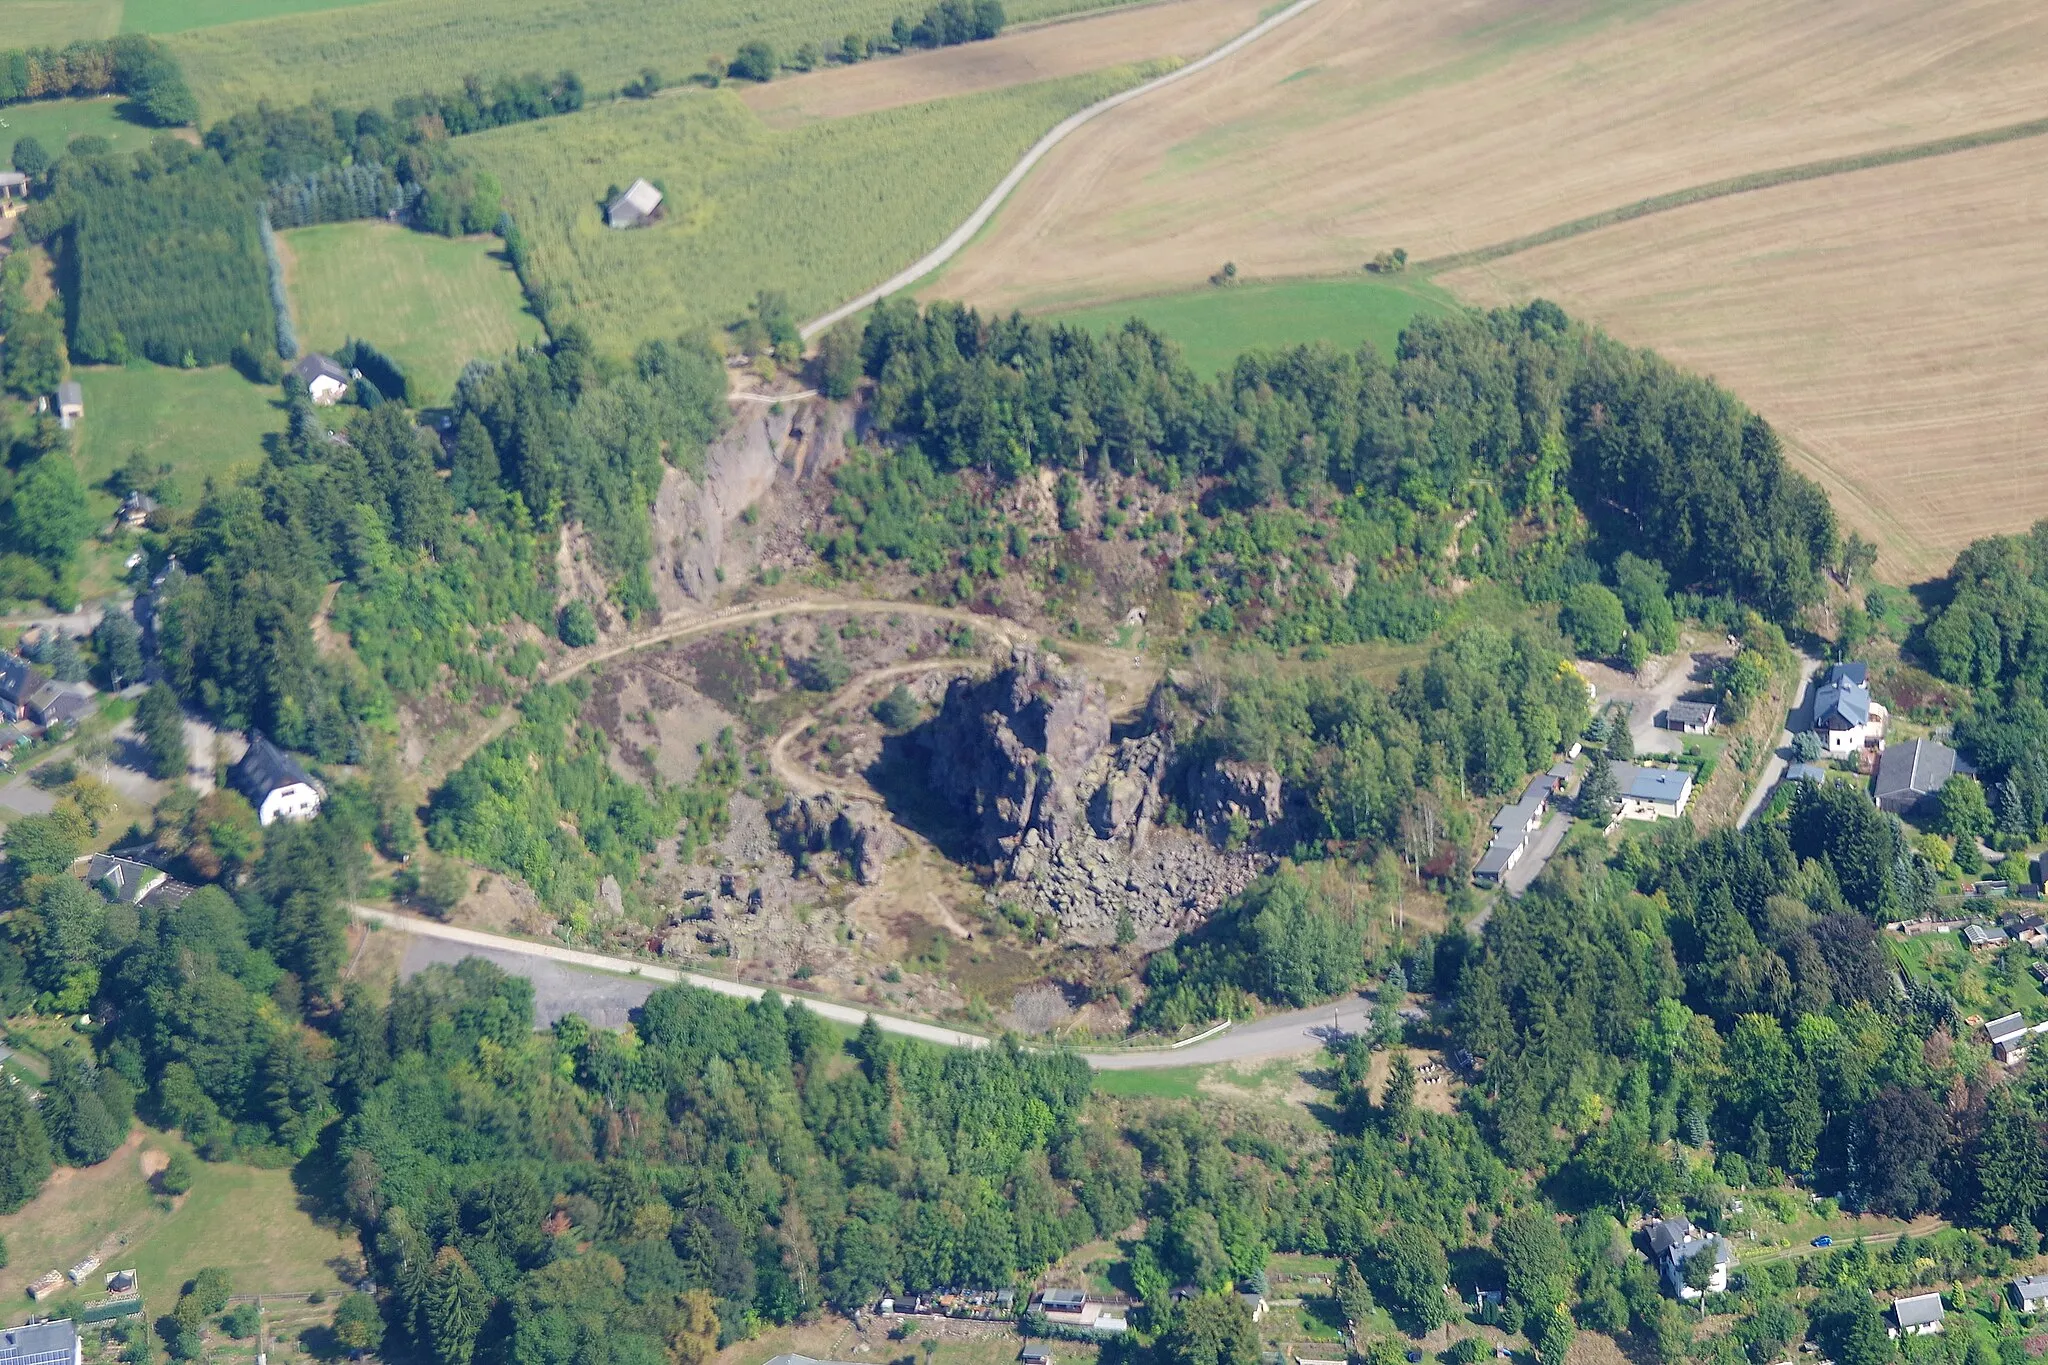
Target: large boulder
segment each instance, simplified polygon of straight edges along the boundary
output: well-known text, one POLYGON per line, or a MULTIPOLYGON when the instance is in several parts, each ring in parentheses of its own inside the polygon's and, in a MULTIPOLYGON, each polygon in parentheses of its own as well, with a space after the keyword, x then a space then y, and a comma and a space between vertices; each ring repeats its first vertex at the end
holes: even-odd
POLYGON ((843 799, 830 793, 807 797, 792 796, 768 815, 785 851, 801 863, 807 856, 828 852, 842 854, 861 885, 872 885, 880 879, 885 861, 905 847, 902 837, 886 817, 868 802, 843 799))
POLYGON ((1235 760, 1218 760, 1201 771, 1192 781, 1195 811, 1204 822, 1214 825, 1227 825, 1240 816, 1255 826, 1279 821, 1283 812, 1282 784, 1280 776, 1271 766, 1235 760))

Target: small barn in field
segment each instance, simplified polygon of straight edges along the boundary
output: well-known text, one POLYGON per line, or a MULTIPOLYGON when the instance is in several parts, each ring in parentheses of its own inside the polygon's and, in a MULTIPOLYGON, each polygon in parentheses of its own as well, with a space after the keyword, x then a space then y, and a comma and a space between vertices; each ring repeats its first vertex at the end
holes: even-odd
POLYGON ((635 180, 630 187, 607 206, 606 217, 609 226, 621 229, 643 226, 653 221, 659 214, 663 198, 662 192, 644 178, 635 180))

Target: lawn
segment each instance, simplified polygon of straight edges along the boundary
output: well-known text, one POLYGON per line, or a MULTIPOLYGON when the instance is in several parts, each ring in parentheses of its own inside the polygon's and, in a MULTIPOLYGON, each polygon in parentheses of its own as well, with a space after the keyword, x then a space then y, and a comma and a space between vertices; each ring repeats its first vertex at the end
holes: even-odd
POLYGON ((1447 293, 1420 279, 1387 279, 1361 274, 1356 277, 1240 285, 1149 297, 1057 313, 1058 320, 1099 332, 1113 329, 1135 316, 1179 343, 1194 371, 1207 377, 1228 368, 1240 352, 1321 340, 1349 349, 1369 340, 1384 357, 1391 358, 1400 331, 1418 314, 1445 314, 1458 307, 1447 293))
POLYGON ((122 31, 167 34, 283 16, 316 13, 373 3, 377 0, 126 0, 122 18, 122 31))
POLYGON ((559 315, 584 323, 602 348, 621 355, 643 340, 720 327, 738 318, 759 289, 782 289, 800 318, 813 315, 890 275, 944 238, 1033 141, 1068 113, 1144 78, 1141 69, 1125 68, 773 131, 727 91, 607 105, 576 114, 464 137, 464 152, 506 186, 506 203, 528 240, 534 275, 558 300, 559 315), (648 228, 622 232, 604 226, 599 209, 608 189, 644 175, 667 191, 667 217, 648 228))
MULTIPOLYGON (((1991 1018, 2018 1011, 2034 1022, 2048 1015, 2048 1001, 2028 967, 2039 960, 2031 946, 2015 943, 1998 950, 1970 950, 1956 933, 1930 933, 1893 941, 1894 952, 1914 980, 1933 981, 1948 990, 1966 1014, 1976 1014, 1991 1018)), ((2011 906, 2003 901, 1979 902, 1983 916, 1989 921, 2011 906)))
POLYGON ((368 340, 393 358, 405 371, 421 403, 446 401, 463 367, 471 358, 495 356, 543 338, 541 325, 526 308, 516 276, 502 257, 495 237, 446 239, 382 223, 353 222, 315 226, 280 234, 287 254, 287 275, 298 338, 304 348, 332 351, 353 337, 368 340))
MULTIPOLYGON (((65 1269, 93 1251, 104 1253, 103 1271, 136 1268, 149 1317, 170 1311, 184 1282, 209 1265, 228 1270, 236 1294, 302 1294, 320 1290, 333 1299, 348 1283, 338 1272, 361 1259, 356 1236, 317 1224, 305 1211, 288 1171, 199 1162, 192 1191, 172 1202, 154 1192, 149 1181, 171 1152, 190 1150, 173 1134, 138 1127, 120 1151, 99 1166, 83 1169, 60 1167, 46 1188, 25 1208, 0 1220, 10 1255, 8 1267, 0 1272, 0 1293, 21 1296, 26 1284, 48 1269, 65 1269)), ((42 1304, 42 1310, 61 1314, 102 1291, 98 1275, 42 1304)))
MULTIPOLYGON (((266 99, 288 105, 323 96, 338 103, 386 102, 424 89, 452 91, 468 76, 570 69, 582 76, 593 96, 605 96, 651 65, 675 82, 705 70, 707 58, 714 53, 730 56, 747 40, 764 40, 781 53, 808 41, 836 45, 847 32, 886 33, 894 17, 921 13, 924 6, 911 0, 761 0, 744 6, 717 3, 717 0, 408 0, 405 4, 379 4, 366 15, 333 16, 312 11, 202 29, 189 21, 168 38, 203 107, 203 124, 266 99)), ((139 26, 137 15, 311 11, 330 7, 315 0, 139 0, 130 6, 130 27, 139 26)), ((1012 24, 1100 7, 1105 0, 1015 0, 1005 6, 1012 24)))
POLYGON ((0 154, 10 167, 13 143, 25 136, 34 136, 51 154, 59 153, 72 138, 91 134, 108 138, 119 151, 139 149, 167 131, 124 119, 119 112, 127 105, 120 97, 106 97, 41 101, 0 107, 0 154))
MULTIPOLYGON (((171 464, 179 503, 188 508, 198 505, 206 477, 223 482, 261 462, 264 434, 284 431, 281 391, 252 384, 228 367, 177 370, 138 362, 124 367, 77 368, 72 375, 83 385, 86 413, 79 426, 79 461, 83 478, 96 486, 140 448, 153 464, 171 464)), ((103 496, 98 511, 111 513, 113 500, 103 496)))
POLYGON ((1099 1071, 1094 1075, 1094 1089, 1099 1093, 1116 1096, 1174 1099, 1194 1099, 1200 1092, 1201 1081, 1208 1072, 1208 1067, 1192 1066, 1160 1069, 1099 1071))
POLYGON ((61 47, 75 40, 107 38, 119 31, 123 5, 121 0, 0 0, 0 48, 19 48, 41 46, 61 47))

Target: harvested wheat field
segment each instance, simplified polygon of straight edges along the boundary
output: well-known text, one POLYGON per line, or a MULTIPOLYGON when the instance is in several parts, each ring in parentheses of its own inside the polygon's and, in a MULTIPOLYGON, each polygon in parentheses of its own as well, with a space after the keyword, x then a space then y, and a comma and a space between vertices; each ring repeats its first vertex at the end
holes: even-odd
POLYGON ((1773 421, 1845 519, 1881 545, 1880 575, 1903 582, 1945 571, 1954 551, 1977 536, 2020 529, 2048 513, 2048 351, 2039 338, 2048 295, 2048 143, 2032 140, 1731 197, 1602 230, 1438 278, 1462 297, 1488 305, 1541 294, 1631 342, 1652 346, 1676 362, 1712 375, 1773 421))
POLYGON ((1258 21, 1261 0, 1171 0, 1103 15, 1063 20, 1007 33, 999 38, 849 66, 838 66, 749 88, 741 97, 770 127, 787 127, 808 121, 857 115, 941 98, 1049 80, 1152 59, 1193 57, 1214 49, 1258 21))
POLYGON ((2048 107, 2048 8, 2030 0, 1724 0, 1571 0, 1538 6, 1529 0, 1327 0, 1225 64, 1097 120, 1054 150, 984 235, 947 269, 932 291, 988 305, 1059 306, 1195 284, 1228 259, 1255 277, 1348 270, 1391 246, 1422 259, 1472 249, 1651 195, 1757 170, 1940 138, 2037 117, 2048 107))

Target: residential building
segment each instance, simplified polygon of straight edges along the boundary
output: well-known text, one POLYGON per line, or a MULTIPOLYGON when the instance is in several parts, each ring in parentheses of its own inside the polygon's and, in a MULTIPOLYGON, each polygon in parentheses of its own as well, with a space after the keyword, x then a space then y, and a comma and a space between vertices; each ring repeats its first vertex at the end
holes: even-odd
POLYGON ((1859 661, 1831 665, 1816 688, 1814 696, 1814 723, 1831 757, 1848 757, 1868 748, 1882 749, 1888 712, 1870 697, 1866 663, 1859 661))
POLYGON ((279 820, 301 821, 313 818, 321 808, 322 794, 312 778, 300 764, 259 732, 251 731, 247 753, 229 771, 230 782, 255 807, 262 825, 267 826, 279 820))
POLYGON ((68 430, 84 416, 84 398, 81 384, 74 380, 65 380, 58 385, 56 406, 62 428, 68 430))
POLYGON ((1729 1244, 1717 1234, 1696 1229, 1683 1215, 1667 1218, 1651 1226, 1648 1233, 1652 1261, 1669 1292, 1678 1299, 1688 1301, 1699 1298, 1703 1291, 1686 1284, 1688 1264, 1697 1256, 1711 1255, 1713 1267, 1705 1292, 1724 1293, 1727 1289, 1729 1272, 1735 1262, 1729 1244))
POLYGON ((1903 815, 1911 812, 1922 800, 1940 790, 1953 775, 1971 771, 1952 748, 1936 740, 1916 739, 1899 744, 1882 754, 1875 785, 1875 802, 1881 809, 1903 815))
POLYGON ((318 353, 308 353, 293 366, 290 372, 306 386, 311 401, 317 405, 326 406, 337 404, 347 392, 351 379, 350 375, 334 358, 318 353))
POLYGON ((2014 1013, 1986 1022, 1983 1027, 1995 1059, 2002 1065, 2012 1065, 2022 1060, 2035 1036, 2048 1031, 2048 1022, 2030 1026, 2021 1014, 2014 1013))
POLYGON ((1943 1331, 1945 1310, 1939 1291, 1897 1298, 1891 1307, 1896 1324, 1891 1335, 1922 1335, 1937 1334, 1943 1331))
POLYGON ((1238 1297, 1250 1314, 1253 1324, 1261 1323, 1268 1312, 1268 1301, 1264 1295, 1252 1292, 1239 1292, 1238 1297))
POLYGON ((46 727, 64 724, 75 724, 91 714, 95 707, 94 690, 88 684, 47 682, 27 699, 26 708, 28 719, 46 727))
POLYGON ((2013 1280, 2010 1286, 2017 1311, 2031 1313, 2039 1311, 2044 1305, 2048 1305, 2048 1276, 2032 1275, 2013 1280))
POLYGON ((1972 948, 1987 947, 1994 947, 2008 941, 2009 937, 2003 929, 1996 926, 1973 923, 1964 927, 1962 933, 1966 944, 1972 948))
POLYGON ((1065 1327, 1084 1329, 1107 1334, 1125 1332, 1129 1327, 1124 1305, 1091 1300, 1084 1290, 1068 1289, 1046 1289, 1037 1297, 1037 1306, 1048 1322, 1065 1327))
POLYGON ((168 874, 151 866, 109 854, 92 854, 80 860, 84 870, 84 880, 101 891, 110 900, 118 903, 137 904, 169 879, 168 874))
POLYGON ((0 716, 13 722, 28 718, 28 701, 49 681, 48 676, 17 655, 0 653, 0 716))
POLYGON ((72 1320, 61 1319, 0 1330, 0 1365, 80 1365, 83 1359, 81 1343, 72 1320))
POLYGON ((643 226, 657 217, 663 198, 661 191, 644 179, 636 179, 628 189, 609 205, 606 211, 607 223, 614 228, 621 229, 643 226))
POLYGON ((132 528, 141 528, 146 525, 149 515, 158 508, 157 501, 151 496, 139 490, 130 490, 126 495, 121 506, 120 517, 123 523, 132 528))
POLYGON ((1688 734, 1710 734, 1718 718, 1715 704, 1707 702, 1676 701, 1669 705, 1663 717, 1664 728, 1688 734))
POLYGON ((1618 789, 1620 818, 1638 820, 1676 818, 1684 813, 1693 788, 1693 776, 1688 770, 1652 767, 1616 762, 1611 765, 1618 789))
MULTIPOLYGON (((1535 832, 1541 828, 1551 797, 1562 788, 1564 780, 1554 769, 1532 778, 1521 797, 1500 809, 1492 820, 1494 837, 1474 870, 1474 879, 1484 884, 1497 884, 1524 856, 1535 832)), ((1567 778, 1569 774, 1568 765, 1560 764, 1567 778)))

